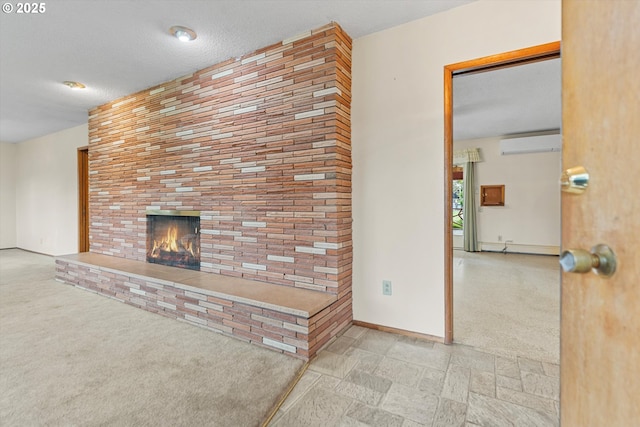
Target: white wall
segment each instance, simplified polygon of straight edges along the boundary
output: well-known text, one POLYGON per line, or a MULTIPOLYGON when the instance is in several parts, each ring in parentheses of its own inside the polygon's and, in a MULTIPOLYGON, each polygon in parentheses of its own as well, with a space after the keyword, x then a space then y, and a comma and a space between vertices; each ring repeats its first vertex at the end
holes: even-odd
POLYGON ((353 211, 354 264, 353 271, 354 319, 366 322, 438 336, 444 336, 444 230, 443 67, 448 64, 560 40, 561 18, 559 0, 482 0, 354 40, 352 77, 353 211), (393 296, 382 296, 382 280, 392 280, 393 296))
POLYGON ((16 183, 16 161, 17 145, 8 143, 0 143, 0 249, 11 248, 16 247, 16 201, 15 197, 16 183))
POLYGON ((511 155, 500 155, 500 138, 486 138, 477 140, 455 141, 454 149, 479 148, 483 162, 477 162, 475 171, 478 238, 482 250, 503 250, 505 241, 512 240, 507 247, 508 252, 516 252, 550 254, 558 254, 560 245, 560 192, 559 179, 561 172, 561 152, 534 153, 511 155), (501 185, 505 185, 505 207, 480 207, 479 189, 481 185, 501 185), (498 235, 502 236, 502 243, 498 239, 498 235))
POLYGON ((78 252, 78 193, 77 170, 77 148, 88 145, 88 127, 86 124, 19 143, 17 151, 17 163, 16 208, 17 247, 53 256, 78 252))

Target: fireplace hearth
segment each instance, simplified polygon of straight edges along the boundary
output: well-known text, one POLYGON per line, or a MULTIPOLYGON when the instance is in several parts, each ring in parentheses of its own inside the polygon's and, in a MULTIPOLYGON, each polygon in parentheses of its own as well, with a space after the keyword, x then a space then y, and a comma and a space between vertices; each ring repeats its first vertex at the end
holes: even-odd
POLYGON ((147 213, 147 251, 146 256, 147 262, 194 270, 200 270, 200 222, 199 211, 153 211, 147 213))

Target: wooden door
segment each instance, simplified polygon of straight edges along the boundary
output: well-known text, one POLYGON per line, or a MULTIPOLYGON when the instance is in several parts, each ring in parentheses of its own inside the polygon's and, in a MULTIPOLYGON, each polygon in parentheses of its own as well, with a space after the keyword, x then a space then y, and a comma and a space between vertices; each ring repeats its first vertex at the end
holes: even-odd
POLYGON ((589 188, 581 195, 562 194, 562 249, 589 248, 601 243, 609 245, 617 256, 618 266, 614 276, 606 278, 592 274, 562 273, 561 341, 561 425, 566 426, 625 426, 640 425, 640 193, 637 182, 640 158, 640 0, 562 0, 562 40, 563 164, 565 168, 582 165, 590 172, 589 188))
POLYGON ((78 197, 79 239, 79 252, 89 252, 89 209, 88 205, 89 185, 88 179, 89 175, 88 169, 89 169, 88 151, 87 147, 78 148, 78 197))

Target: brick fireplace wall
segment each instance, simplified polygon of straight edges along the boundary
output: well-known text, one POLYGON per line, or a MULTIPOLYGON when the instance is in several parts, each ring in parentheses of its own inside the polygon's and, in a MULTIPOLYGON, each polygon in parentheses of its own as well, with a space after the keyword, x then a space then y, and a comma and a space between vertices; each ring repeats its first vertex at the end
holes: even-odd
POLYGON ((351 318, 351 270, 352 266, 350 105, 351 101, 351 39, 338 25, 332 23, 327 26, 120 99, 92 110, 89 117, 90 207, 90 252, 143 261, 146 253, 146 211, 151 210, 201 210, 201 271, 338 294, 338 301, 332 309, 340 312, 338 323, 351 318))

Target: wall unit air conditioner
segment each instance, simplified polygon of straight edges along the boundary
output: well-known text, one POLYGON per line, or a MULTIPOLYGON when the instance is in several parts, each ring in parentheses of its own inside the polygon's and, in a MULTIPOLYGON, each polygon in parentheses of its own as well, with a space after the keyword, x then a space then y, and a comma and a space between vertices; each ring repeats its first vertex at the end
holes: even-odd
POLYGON ((561 151, 562 143, 562 135, 558 134, 552 135, 544 135, 518 138, 504 139, 500 141, 500 151, 501 155, 519 154, 545 152, 561 151))

